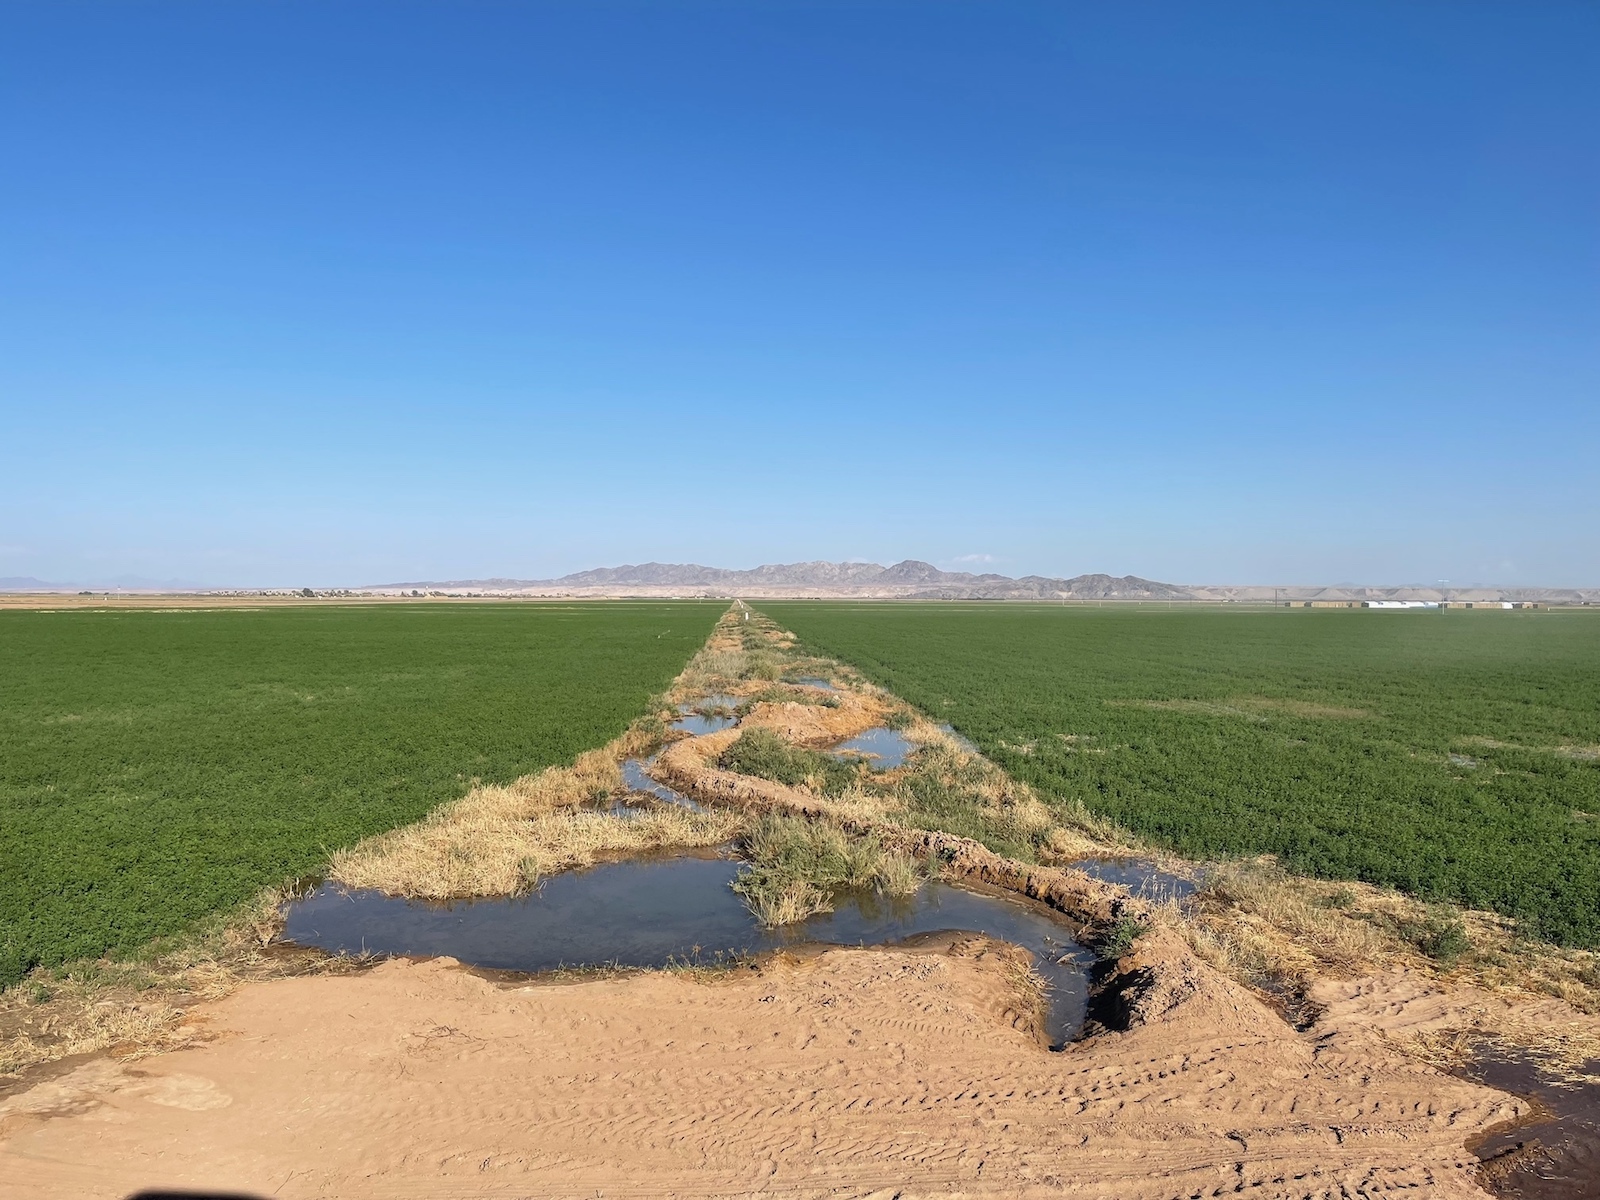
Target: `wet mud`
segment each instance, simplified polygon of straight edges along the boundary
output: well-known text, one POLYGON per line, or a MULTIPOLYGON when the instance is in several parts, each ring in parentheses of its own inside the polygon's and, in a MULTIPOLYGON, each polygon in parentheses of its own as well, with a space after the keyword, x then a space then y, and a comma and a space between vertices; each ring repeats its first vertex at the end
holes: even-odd
POLYGON ((1531 1100, 1534 1108, 1527 1119, 1492 1132, 1469 1147, 1482 1160, 1481 1181, 1486 1190, 1502 1200, 1594 1200, 1600 1196, 1600 1083, 1593 1080, 1600 1072, 1600 1061, 1587 1064, 1587 1082, 1566 1082, 1547 1070, 1532 1056, 1493 1052, 1484 1054, 1460 1075, 1531 1100))

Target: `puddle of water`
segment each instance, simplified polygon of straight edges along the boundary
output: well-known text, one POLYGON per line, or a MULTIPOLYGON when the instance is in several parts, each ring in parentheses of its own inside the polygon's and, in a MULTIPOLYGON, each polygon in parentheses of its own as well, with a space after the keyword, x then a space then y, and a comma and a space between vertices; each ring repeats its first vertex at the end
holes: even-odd
POLYGON ((659 967, 687 959, 706 961, 718 953, 741 955, 805 943, 878 945, 945 930, 975 931, 1018 944, 1035 956, 1036 968, 1051 984, 1047 1034, 1055 1047, 1065 1044, 1084 1024, 1091 954, 1075 942, 1068 927, 1031 903, 930 881, 917 895, 897 899, 849 892, 835 897, 836 910, 780 930, 761 929, 730 885, 743 865, 728 857, 681 855, 608 864, 546 878, 535 893, 524 897, 433 904, 325 887, 287 907, 284 940, 337 953, 372 952, 385 955, 452 956, 473 966, 527 972, 579 966, 659 967))
MULTIPOLYGON (((1534 1100, 1539 1108, 1531 1120, 1498 1132, 1469 1148, 1483 1161, 1482 1184, 1494 1195, 1505 1200, 1590 1200, 1600 1194, 1600 1083, 1560 1086, 1543 1073, 1536 1061, 1526 1056, 1488 1053, 1464 1073, 1467 1077, 1534 1100)), ((1587 1065, 1589 1074, 1600 1072, 1600 1061, 1587 1065)))
MULTIPOLYGON (((624 760, 621 767, 623 782, 630 792, 646 794, 668 803, 683 807, 695 812, 704 812, 704 808, 692 799, 651 777, 647 772, 648 768, 655 760, 653 756, 647 760, 632 758, 624 760)), ((627 815, 620 811, 617 804, 613 804, 610 811, 619 815, 627 815)))
POLYGON ((885 727, 873 727, 852 738, 835 745, 830 752, 837 758, 844 759, 863 756, 868 758, 870 767, 879 770, 893 769, 902 766, 906 760, 918 747, 899 732, 885 727))
POLYGON ((737 718, 730 715, 706 715, 698 713, 689 713, 671 722, 671 729, 687 732, 695 736, 699 736, 720 731, 737 724, 737 718))
POLYGON ((1069 866, 1083 871, 1095 879, 1112 884, 1126 887, 1134 894, 1158 901, 1185 899, 1194 894, 1198 886, 1197 882, 1161 869, 1151 862, 1139 859, 1087 858, 1071 862, 1069 866))
POLYGON ((838 692, 840 689, 827 679, 815 676, 802 676, 786 679, 784 682, 794 686, 801 686, 817 688, 829 692, 838 692))
POLYGON ((975 743, 955 730, 953 726, 947 723, 941 723, 936 727, 948 736, 957 746, 961 750, 968 753, 977 754, 979 750, 975 743))
POLYGON ((679 705, 679 711, 683 713, 698 711, 735 710, 746 701, 741 697, 724 693, 717 693, 708 695, 690 703, 679 705))

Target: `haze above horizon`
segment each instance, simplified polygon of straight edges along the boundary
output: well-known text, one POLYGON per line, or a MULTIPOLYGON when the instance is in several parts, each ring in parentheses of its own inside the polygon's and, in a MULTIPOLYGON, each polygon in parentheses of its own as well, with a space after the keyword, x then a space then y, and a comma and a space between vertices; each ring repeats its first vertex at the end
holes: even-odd
POLYGON ((549 578, 610 564, 926 560, 946 570, 1066 577, 1095 572, 1192 583, 1600 585, 1600 221, 1600 10, 1589 4, 674 3, 670 4, 141 3, 10 5, 0 11, 5 186, 0 188, 1 575, 93 583, 131 577, 226 586, 332 586, 379 579, 549 578))

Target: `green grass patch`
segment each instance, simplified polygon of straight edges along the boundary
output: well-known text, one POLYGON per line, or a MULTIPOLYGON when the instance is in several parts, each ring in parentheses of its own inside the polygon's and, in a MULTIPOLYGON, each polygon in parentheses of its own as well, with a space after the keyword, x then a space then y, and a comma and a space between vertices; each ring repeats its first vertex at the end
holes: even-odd
POLYGON ((272 886, 321 869, 332 849, 416 818, 467 791, 473 779, 501 782, 569 759, 614 737, 666 686, 708 635, 722 608, 718 604, 649 604, 318 607, 199 611, 0 612, 0 984, 13 982, 35 964, 129 952, 272 886))
MULTIPOLYGON (((1199 859, 1272 851, 1295 873, 1370 882, 1519 917, 1533 934, 1565 944, 1600 946, 1600 614, 1577 612, 1411 612, 1024 605, 795 603, 764 604, 764 610, 814 652, 837 656, 938 719, 950 721, 1001 766, 1059 807, 1075 801, 1159 843, 1199 859)), ((1454 939, 1444 932, 1430 944, 1447 958, 1454 939)))
POLYGON ((1121 917, 1114 922, 1100 941, 1096 950, 1097 958, 1103 962, 1115 962, 1130 952, 1141 937, 1148 932, 1148 925, 1129 917, 1121 917))
POLYGON ((744 732, 719 756, 718 765, 728 770, 769 780, 791 786, 808 786, 823 794, 839 794, 859 778, 860 768, 818 751, 793 745, 771 730, 752 727, 744 732))

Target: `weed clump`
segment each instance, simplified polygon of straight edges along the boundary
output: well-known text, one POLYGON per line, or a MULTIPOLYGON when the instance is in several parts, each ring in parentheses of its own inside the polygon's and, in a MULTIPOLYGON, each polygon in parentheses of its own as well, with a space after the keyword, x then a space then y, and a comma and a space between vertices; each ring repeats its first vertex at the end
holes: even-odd
POLYGON ((744 848, 751 864, 731 885, 762 924, 770 926, 788 925, 820 912, 830 911, 833 891, 846 888, 871 889, 881 894, 904 895, 918 890, 927 877, 920 864, 908 856, 885 849, 875 836, 852 837, 836 824, 783 815, 767 815, 755 823, 744 837, 744 848))
POLYGON ((1149 931, 1149 925, 1130 917, 1121 917, 1112 924, 1097 948, 1097 957, 1103 962, 1115 962, 1130 952, 1139 938, 1149 931))
POLYGON ((1429 958, 1443 965, 1451 965, 1471 948, 1471 939, 1460 917, 1442 908, 1431 910, 1421 917, 1403 918, 1390 918, 1395 932, 1429 958))
POLYGON ((820 794, 837 795, 848 789, 859 778, 859 768, 818 751, 792 745, 775 732, 761 727, 746 730, 719 756, 718 765, 728 770, 792 786, 805 786, 820 794))

